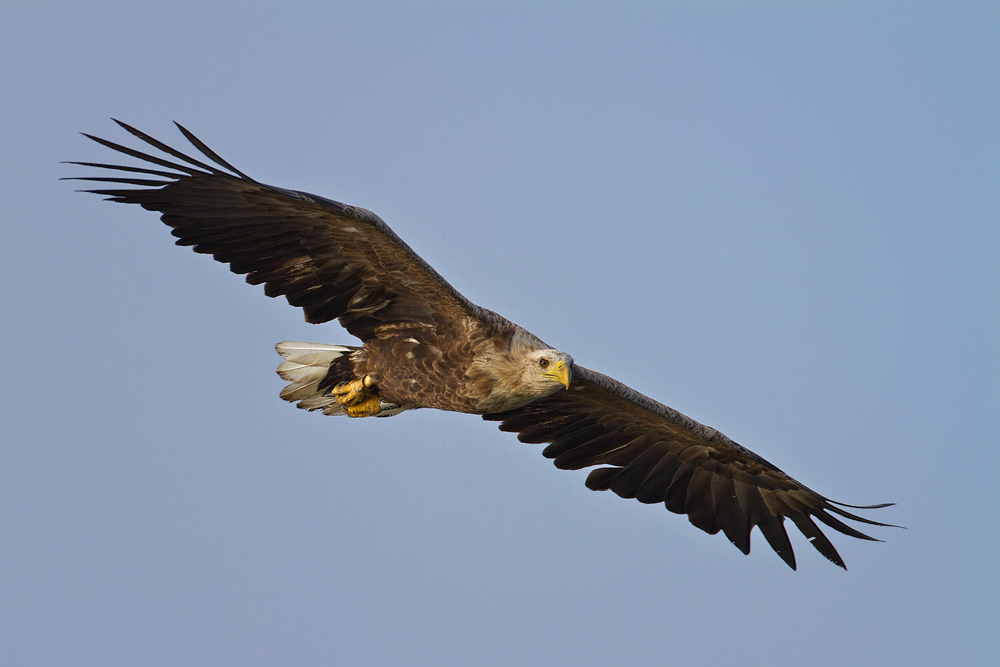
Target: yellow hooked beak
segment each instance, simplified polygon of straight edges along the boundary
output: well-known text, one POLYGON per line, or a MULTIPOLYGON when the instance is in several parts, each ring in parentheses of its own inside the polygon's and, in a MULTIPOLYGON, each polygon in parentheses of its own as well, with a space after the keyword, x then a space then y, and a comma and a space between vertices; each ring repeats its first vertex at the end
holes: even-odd
POLYGON ((559 361, 546 372, 542 374, 546 377, 549 377, 557 381, 561 384, 568 390, 571 382, 571 370, 570 365, 563 361, 559 361))

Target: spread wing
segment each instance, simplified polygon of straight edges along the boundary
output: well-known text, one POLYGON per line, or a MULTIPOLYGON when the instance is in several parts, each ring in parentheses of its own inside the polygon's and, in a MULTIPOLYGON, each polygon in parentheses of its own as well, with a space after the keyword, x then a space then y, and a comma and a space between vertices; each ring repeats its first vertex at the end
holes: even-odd
POLYGON ((842 533, 861 539, 879 541, 845 524, 834 515, 872 525, 888 526, 845 511, 842 507, 877 509, 888 504, 859 507, 833 502, 796 481, 781 470, 719 432, 645 396, 611 378, 576 365, 569 391, 562 391, 518 409, 484 416, 487 420, 500 422, 500 430, 518 433, 518 439, 527 443, 550 443, 542 452, 561 469, 578 469, 605 465, 592 471, 585 482, 591 490, 611 490, 623 498, 634 498, 644 503, 663 503, 672 513, 687 514, 691 523, 712 535, 721 532, 746 555, 750 550, 750 532, 757 525, 770 545, 789 566, 795 569, 795 558, 783 521, 788 517, 824 557, 846 569, 845 563, 812 518, 842 533))
POLYGON ((84 135, 105 146, 147 163, 140 167, 78 162, 71 163, 126 173, 75 179, 135 186, 139 188, 87 190, 117 202, 141 204, 145 209, 162 212, 162 221, 172 228, 179 244, 229 264, 233 273, 246 274, 249 284, 263 284, 268 297, 285 296, 291 305, 303 308, 306 320, 315 324, 337 319, 350 333, 367 341, 382 331, 453 325, 470 316, 492 325, 500 317, 471 303, 429 266, 373 212, 317 196, 262 184, 232 167, 182 126, 177 126, 189 141, 218 167, 196 160, 117 120, 130 133, 180 162, 166 160, 90 135, 84 135))

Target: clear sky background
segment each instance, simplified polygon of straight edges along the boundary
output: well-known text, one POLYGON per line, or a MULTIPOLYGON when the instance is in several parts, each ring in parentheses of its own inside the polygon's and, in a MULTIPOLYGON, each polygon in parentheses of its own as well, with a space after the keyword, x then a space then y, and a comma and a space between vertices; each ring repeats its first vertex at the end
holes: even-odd
POLYGON ((13 3, 0 4, 0 202, 4 369, 0 401, 0 663, 7 665, 652 665, 998 665, 1000 298, 1000 11, 996 3, 542 3, 283 3, 281 10, 252 3, 13 3), (78 131, 129 142, 111 115, 182 147, 176 119, 254 178, 371 208, 471 300, 505 315, 592 367, 725 432, 826 496, 849 503, 898 502, 870 516, 908 529, 874 529, 878 544, 831 534, 850 571, 830 565, 792 528, 800 570, 789 571, 756 531, 750 556, 663 509, 586 490, 584 472, 559 472, 539 451, 473 416, 422 411, 382 421, 309 415, 280 400, 274 343, 287 339, 353 343, 337 324, 310 326, 282 300, 271 300, 208 258, 178 247, 152 212, 104 202, 57 178, 86 173, 59 160, 118 160, 78 131))

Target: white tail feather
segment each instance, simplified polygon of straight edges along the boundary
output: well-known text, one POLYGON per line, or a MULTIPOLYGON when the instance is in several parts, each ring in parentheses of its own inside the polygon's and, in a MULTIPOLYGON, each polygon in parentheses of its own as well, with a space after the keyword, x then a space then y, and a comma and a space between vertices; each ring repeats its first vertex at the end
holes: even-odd
POLYGON ((344 355, 352 352, 353 348, 343 346, 320 343, 310 343, 298 341, 284 341, 277 344, 275 349, 285 360, 277 367, 277 374, 290 383, 280 393, 281 398, 290 402, 300 401, 298 407, 310 410, 322 409, 327 414, 343 414, 342 409, 331 396, 321 394, 318 390, 318 385, 326 376, 332 362, 344 355))
POLYGON ((315 396, 303 400, 299 402, 298 407, 304 409, 312 411, 320 410, 327 415, 343 415, 345 413, 341 405, 331 396, 315 396))
MULTIPOLYGON (((322 393, 318 387, 328 374, 331 364, 342 356, 350 354, 358 348, 320 343, 312 343, 297 341, 284 341, 276 345, 276 350, 284 359, 276 369, 280 377, 290 382, 280 393, 281 398, 290 402, 298 402, 298 408, 312 411, 320 410, 327 415, 341 415, 345 414, 342 406, 325 389, 322 393)), ((396 404, 380 401, 380 411, 377 416, 392 416, 405 410, 396 404)))

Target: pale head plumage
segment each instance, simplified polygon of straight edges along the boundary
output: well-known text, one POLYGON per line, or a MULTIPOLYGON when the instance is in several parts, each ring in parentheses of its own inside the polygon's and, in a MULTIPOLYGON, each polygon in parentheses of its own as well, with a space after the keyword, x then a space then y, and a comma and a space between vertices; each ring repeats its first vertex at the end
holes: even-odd
POLYGON ((568 388, 572 375, 572 357, 566 353, 547 347, 542 349, 520 350, 512 348, 508 354, 494 359, 490 369, 494 384, 487 402, 498 407, 491 407, 489 411, 514 409, 550 395, 563 388, 568 388))
POLYGON ((551 348, 531 333, 515 325, 515 329, 508 339, 487 340, 472 364, 477 374, 481 374, 487 380, 481 385, 484 395, 478 408, 484 412, 495 412, 513 409, 550 395, 563 388, 568 388, 572 378, 573 359, 567 353, 551 348))
POLYGON ((526 356, 520 381, 538 392, 538 397, 547 396, 561 388, 569 389, 572 376, 572 367, 573 361, 571 356, 561 351, 550 348, 531 352, 526 356))

